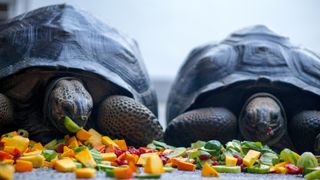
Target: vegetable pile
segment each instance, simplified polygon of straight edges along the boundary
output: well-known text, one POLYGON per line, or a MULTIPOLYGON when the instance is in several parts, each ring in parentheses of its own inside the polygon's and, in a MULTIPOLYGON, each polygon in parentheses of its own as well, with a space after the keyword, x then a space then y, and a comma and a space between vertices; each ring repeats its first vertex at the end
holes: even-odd
POLYGON ((190 147, 174 147, 158 141, 154 141, 146 147, 128 147, 125 140, 113 140, 107 136, 102 135, 93 129, 86 130, 77 126, 70 118, 66 117, 65 122, 65 126, 72 133, 61 139, 55 139, 43 146, 42 144, 28 139, 28 132, 24 130, 19 130, 2 135, 0 141, 0 179, 12 179, 14 172, 29 172, 36 168, 53 168, 57 171, 62 172, 74 172, 77 178, 95 178, 97 170, 105 172, 107 176, 119 179, 138 178, 160 178, 162 173, 171 172, 176 169, 184 171, 194 171, 200 168, 202 176, 208 176, 219 177, 221 173, 238 173, 242 172, 263 174, 268 173, 291 174, 302 174, 307 179, 315 179, 320 178, 320 169, 316 158, 311 152, 306 152, 300 155, 289 149, 284 149, 278 154, 267 146, 258 142, 242 141, 234 140, 222 145, 218 140, 211 140, 207 142, 199 141, 192 143, 190 147))

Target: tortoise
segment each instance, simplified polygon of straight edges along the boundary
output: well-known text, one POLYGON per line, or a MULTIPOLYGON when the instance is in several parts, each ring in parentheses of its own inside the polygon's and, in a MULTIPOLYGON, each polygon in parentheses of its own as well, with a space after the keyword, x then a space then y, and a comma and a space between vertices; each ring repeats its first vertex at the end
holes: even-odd
POLYGON ((157 118, 157 100, 155 92, 151 84, 136 42, 132 39, 94 17, 89 13, 65 4, 60 4, 40 8, 16 17, 0 25, 0 126, 2 131, 7 131, 13 128, 25 128, 35 140, 46 142, 55 137, 59 137, 68 132, 64 124, 64 119, 67 115, 77 124, 82 127, 95 129, 113 138, 125 138, 128 144, 137 146, 145 145, 154 139, 162 139, 163 131, 157 118))
POLYGON ((318 134, 320 130, 320 56, 309 50, 293 45, 288 38, 279 35, 262 25, 255 25, 234 32, 221 42, 217 43, 210 43, 197 47, 191 52, 182 66, 174 82, 168 97, 166 118, 168 126, 164 135, 164 139, 167 143, 178 146, 186 146, 197 140, 217 139, 223 142, 238 138, 244 140, 259 141, 279 150, 286 147, 300 151, 310 151, 317 152, 320 147, 318 142, 320 138, 318 134))

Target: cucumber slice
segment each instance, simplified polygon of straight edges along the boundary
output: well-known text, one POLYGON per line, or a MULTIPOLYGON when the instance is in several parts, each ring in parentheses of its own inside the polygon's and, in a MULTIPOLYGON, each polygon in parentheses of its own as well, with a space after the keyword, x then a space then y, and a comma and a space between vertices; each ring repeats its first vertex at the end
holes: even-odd
POLYGON ((161 176, 161 174, 138 174, 134 175, 135 178, 144 179, 151 179, 160 178, 161 176))
POLYGON ((314 171, 320 170, 320 166, 316 166, 318 167, 311 168, 307 168, 303 170, 303 174, 307 174, 314 171))
POLYGON ((247 167, 247 172, 249 173, 264 174, 269 173, 270 169, 270 167, 266 165, 261 164, 260 167, 255 166, 247 167))
POLYGON ((173 151, 167 155, 168 158, 172 158, 182 156, 185 154, 186 150, 187 149, 183 147, 179 147, 174 149, 173 150, 173 151))
POLYGON ((241 171, 241 167, 239 166, 230 166, 219 165, 215 166, 212 166, 213 168, 219 172, 224 173, 240 173, 241 171))
POLYGON ((56 148, 57 143, 58 143, 56 139, 55 139, 51 141, 44 146, 46 149, 53 150, 56 148))
POLYGON ((78 162, 74 162, 74 164, 75 164, 77 169, 83 168, 83 165, 82 164, 78 162))
POLYGON ((317 179, 320 179, 320 170, 315 170, 317 171, 314 171, 310 173, 309 173, 303 177, 306 179, 309 180, 317 179))
POLYGON ((170 167, 163 167, 164 171, 167 172, 173 172, 174 170, 174 168, 170 167))
POLYGON ((81 129, 76 123, 71 120, 72 119, 67 116, 65 116, 64 125, 67 130, 72 133, 75 133, 81 129))

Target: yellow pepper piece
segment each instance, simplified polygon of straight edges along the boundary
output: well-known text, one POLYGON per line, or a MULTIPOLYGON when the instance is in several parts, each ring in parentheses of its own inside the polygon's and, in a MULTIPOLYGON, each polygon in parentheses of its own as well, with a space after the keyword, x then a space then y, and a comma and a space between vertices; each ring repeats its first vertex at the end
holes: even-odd
POLYGON ((80 162, 86 167, 92 168, 96 167, 96 163, 92 156, 92 155, 88 149, 89 148, 85 148, 85 149, 81 151, 75 155, 75 158, 80 162))
POLYGON ((80 168, 82 169, 77 169, 75 172, 77 178, 95 178, 96 176, 96 170, 91 168, 80 168))
POLYGON ((54 166, 57 171, 64 172, 72 172, 76 170, 76 166, 73 161, 69 158, 67 158, 65 159, 57 160, 54 165, 54 166))
POLYGON ((37 154, 39 155, 35 155, 25 156, 21 157, 20 160, 23 160, 32 162, 33 167, 36 168, 42 167, 45 159, 44 156, 37 154))
POLYGON ((219 177, 220 175, 219 173, 206 162, 205 163, 202 169, 201 174, 202 176, 207 177, 219 177))
POLYGON ((260 156, 261 154, 260 152, 253 150, 249 150, 245 157, 243 159, 243 164, 247 166, 247 167, 251 167, 260 156))
POLYGON ((101 153, 102 160, 107 161, 115 161, 117 158, 116 154, 114 153, 101 153))
POLYGON ((107 145, 112 145, 116 147, 119 147, 111 138, 107 136, 104 136, 101 138, 102 144, 107 145))
POLYGON ((227 155, 225 157, 225 162, 226 166, 236 166, 238 159, 227 155))
POLYGON ((24 152, 27 148, 29 144, 29 139, 27 138, 25 138, 21 136, 14 136, 11 138, 7 138, 5 143, 4 146, 13 146, 19 149, 21 151, 19 152, 24 152))
POLYGON ((146 162, 144 166, 144 173, 155 174, 162 174, 164 172, 163 163, 159 156, 154 154, 152 155, 148 157, 147 156, 146 162))
POLYGON ((13 179, 14 171, 15 171, 14 166, 6 164, 0 164, 0 179, 3 180, 9 180, 13 179))

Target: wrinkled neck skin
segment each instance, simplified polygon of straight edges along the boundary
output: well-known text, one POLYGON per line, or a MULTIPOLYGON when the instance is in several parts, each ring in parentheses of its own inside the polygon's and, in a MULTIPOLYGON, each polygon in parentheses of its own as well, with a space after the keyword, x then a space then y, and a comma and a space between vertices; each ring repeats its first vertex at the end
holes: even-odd
POLYGON ((239 125, 240 131, 243 137, 248 140, 255 141, 259 141, 270 146, 278 142, 283 135, 285 134, 286 130, 286 119, 284 110, 280 102, 277 98, 270 94, 264 93, 258 93, 249 98, 242 109, 239 120, 239 125))
POLYGON ((64 120, 65 116, 69 116, 73 121, 81 127, 85 126, 90 115, 93 107, 93 101, 91 96, 84 86, 80 80, 70 77, 63 77, 65 78, 60 78, 52 81, 49 85, 46 90, 46 94, 44 108, 45 115, 46 119, 52 123, 61 133, 67 133, 67 129, 64 126, 64 120))

